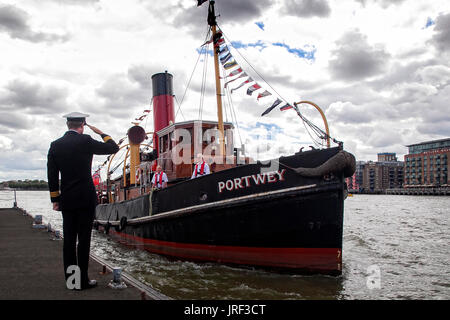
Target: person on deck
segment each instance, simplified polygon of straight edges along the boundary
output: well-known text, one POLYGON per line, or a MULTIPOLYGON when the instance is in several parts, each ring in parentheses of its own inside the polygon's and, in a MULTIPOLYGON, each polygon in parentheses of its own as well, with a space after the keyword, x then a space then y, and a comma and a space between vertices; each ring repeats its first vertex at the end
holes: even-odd
POLYGON ((66 115, 68 131, 60 138, 51 143, 48 153, 47 170, 50 197, 54 211, 62 211, 64 240, 63 245, 63 262, 67 288, 80 290, 92 288, 97 285, 96 280, 90 280, 88 276, 89 255, 92 229, 95 216, 95 208, 97 204, 97 196, 92 177, 92 162, 94 154, 103 155, 116 153, 120 148, 110 136, 93 126, 88 125, 84 119, 90 115, 75 112, 66 115), (96 141, 89 135, 83 134, 85 125, 89 127, 93 132, 101 136, 104 142, 96 141), (68 279, 72 280, 77 273, 72 266, 79 266, 79 279, 70 285, 68 279), (61 174, 61 181, 58 180, 61 174))
POLYGON ((152 179, 152 187, 155 188, 166 188, 167 186, 168 178, 165 172, 162 171, 162 167, 159 165, 158 165, 152 179))
POLYGON ((192 173, 191 179, 192 179, 205 175, 210 174, 210 170, 209 166, 205 161, 202 154, 199 153, 197 156, 197 162, 194 168, 193 175, 192 173))

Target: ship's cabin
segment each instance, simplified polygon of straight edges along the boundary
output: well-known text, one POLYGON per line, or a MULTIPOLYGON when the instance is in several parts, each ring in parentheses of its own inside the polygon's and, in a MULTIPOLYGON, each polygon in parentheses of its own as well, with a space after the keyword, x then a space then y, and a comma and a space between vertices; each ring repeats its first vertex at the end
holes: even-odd
MULTIPOLYGON (((211 173, 231 168, 236 166, 238 154, 233 142, 233 124, 229 122, 224 122, 224 154, 221 155, 218 122, 195 120, 171 124, 158 132, 154 133, 154 151, 150 153, 140 152, 140 164, 135 170, 131 170, 129 164, 124 170, 124 174, 114 179, 108 192, 108 200, 103 202, 115 202, 130 199, 149 192, 151 188, 151 180, 156 166, 160 165, 169 178, 168 186, 191 178, 196 162, 196 157, 198 153, 202 154, 205 161, 209 165, 211 173), (133 171, 136 176, 136 183, 130 183, 130 175, 133 171)), ((243 162, 249 162, 247 158, 243 162)))

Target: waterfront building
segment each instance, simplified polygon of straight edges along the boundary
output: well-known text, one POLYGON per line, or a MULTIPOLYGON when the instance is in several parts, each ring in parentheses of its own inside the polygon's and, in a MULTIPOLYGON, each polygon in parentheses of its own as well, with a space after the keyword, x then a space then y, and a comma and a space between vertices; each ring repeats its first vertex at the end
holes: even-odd
POLYGON ((363 172, 365 164, 365 162, 363 161, 357 161, 356 164, 356 170, 353 176, 348 178, 346 178, 347 187, 349 191, 349 192, 353 192, 356 193, 360 192, 363 187, 363 172))
POLYGON ((408 153, 405 157, 405 171, 404 186, 405 188, 418 187, 448 187, 450 182, 448 174, 449 167, 448 160, 450 156, 450 138, 443 139, 424 142, 416 144, 408 145, 408 153))
POLYGON ((364 166, 363 175, 363 188, 365 192, 374 193, 384 192, 386 189, 401 188, 403 184, 403 170, 404 166, 403 162, 396 161, 392 161, 374 162, 370 161, 364 166))
POLYGON ((397 161, 396 153, 378 153, 378 162, 393 162, 397 161))
POLYGON ((349 192, 360 193, 383 193, 386 189, 402 188, 404 179, 404 163, 397 160, 396 153, 379 153, 377 162, 370 161, 366 162, 362 161, 357 161, 355 174, 346 180, 349 192))

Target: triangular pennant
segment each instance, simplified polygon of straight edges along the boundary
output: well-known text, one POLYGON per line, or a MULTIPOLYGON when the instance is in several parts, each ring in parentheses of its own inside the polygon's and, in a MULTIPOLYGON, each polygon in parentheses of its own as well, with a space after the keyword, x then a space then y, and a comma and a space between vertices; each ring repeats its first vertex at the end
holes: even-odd
POLYGON ((253 80, 250 76, 247 80, 242 83, 237 87, 231 90, 231 94, 232 93, 236 90, 240 88, 246 84, 251 83, 249 82, 253 82, 253 80))
POLYGON ((226 42, 224 40, 223 38, 219 38, 215 43, 214 41, 214 46, 215 48, 219 47, 226 42))
POLYGON ((227 70, 233 68, 235 66, 237 66, 237 62, 233 60, 233 61, 227 63, 223 66, 225 70, 226 69, 227 70))
POLYGON ((283 105, 285 106, 280 107, 280 109, 281 111, 285 111, 291 109, 293 109, 293 106, 287 103, 288 104, 283 105))
POLYGON ((220 58, 220 62, 223 64, 224 64, 229 60, 233 57, 232 56, 231 53, 229 53, 224 56, 220 58))
POLYGON ((243 71, 242 68, 237 68, 239 69, 234 70, 231 72, 230 73, 228 76, 228 77, 232 77, 242 72, 243 71))
POLYGON ((206 45, 211 43, 212 41, 213 43, 213 39, 211 36, 210 40, 208 40, 199 47, 202 47, 206 45))
POLYGON ((259 84, 255 83, 255 84, 249 87, 247 91, 247 95, 252 95, 253 92, 261 88, 261 86, 259 84))
POLYGON ((275 102, 267 109, 260 115, 263 116, 269 113, 270 112, 278 105, 283 101, 278 98, 277 98, 275 102))
POLYGON ((226 45, 222 46, 224 47, 219 48, 218 54, 221 55, 225 53, 225 52, 229 52, 228 46, 226 45))
POLYGON ((236 80, 247 76, 246 72, 243 72, 240 76, 235 78, 235 79, 230 80, 225 83, 224 88, 226 88, 228 84, 236 80))
POLYGON ((269 91, 265 90, 264 92, 258 94, 257 100, 261 99, 260 98, 272 95, 269 91))

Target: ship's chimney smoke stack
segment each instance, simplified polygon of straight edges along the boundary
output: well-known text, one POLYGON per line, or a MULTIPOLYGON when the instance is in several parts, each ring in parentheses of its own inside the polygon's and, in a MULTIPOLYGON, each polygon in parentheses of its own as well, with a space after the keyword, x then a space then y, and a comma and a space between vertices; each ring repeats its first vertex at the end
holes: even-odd
POLYGON ((154 135, 153 145, 158 151, 159 156, 159 144, 156 133, 157 132, 175 122, 174 104, 173 91, 173 76, 166 71, 163 73, 157 73, 152 76, 153 102, 154 135))

